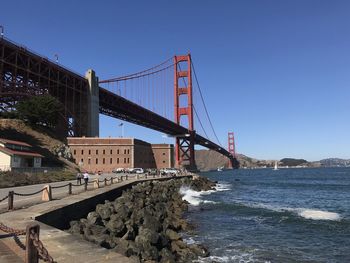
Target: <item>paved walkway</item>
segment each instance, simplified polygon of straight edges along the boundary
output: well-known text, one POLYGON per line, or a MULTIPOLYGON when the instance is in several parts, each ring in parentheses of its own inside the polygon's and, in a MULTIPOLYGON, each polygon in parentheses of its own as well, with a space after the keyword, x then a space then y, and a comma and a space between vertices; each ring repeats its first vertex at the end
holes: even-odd
POLYGON ((0 262, 3 263, 22 263, 24 262, 22 258, 12 251, 2 240, 2 235, 0 235, 0 262))
MULTIPOLYGON (((47 185, 49 184, 53 187, 61 186, 70 183, 77 184, 76 180, 72 180, 70 181, 64 181, 51 183, 39 184, 24 186, 5 188, 0 188, 0 200, 8 195, 9 191, 13 191, 17 193, 24 194, 37 192, 47 185)), ((20 196, 16 195, 14 198, 14 208, 17 209, 28 207, 35 204, 42 203, 41 198, 42 192, 34 195, 28 196, 20 196)), ((57 188, 52 190, 53 194, 52 199, 60 199, 68 195, 68 186, 61 188, 57 188)), ((125 174, 114 174, 110 173, 112 174, 92 175, 90 177, 90 181, 95 179, 104 180, 105 178, 109 179, 109 178, 118 176, 119 177, 127 175, 125 174)), ((0 202, 0 213, 7 212, 8 202, 9 201, 5 200, 2 202, 0 202)), ((84 192, 84 185, 79 186, 73 186, 72 189, 73 194, 77 194, 83 192, 84 192)), ((90 183, 89 188, 90 189, 93 187, 90 183)), ((128 175, 134 177, 136 175, 128 175)))

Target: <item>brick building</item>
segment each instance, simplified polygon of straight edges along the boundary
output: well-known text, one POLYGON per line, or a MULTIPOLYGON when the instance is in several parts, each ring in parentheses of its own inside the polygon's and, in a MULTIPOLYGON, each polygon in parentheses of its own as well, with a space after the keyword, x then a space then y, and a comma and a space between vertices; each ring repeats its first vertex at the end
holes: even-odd
POLYGON ((106 172, 110 172, 114 169, 119 168, 155 168, 160 169, 174 166, 174 147, 170 144, 150 144, 141 140, 130 138, 109 138, 87 137, 68 137, 67 141, 76 164, 77 164, 84 170, 91 172, 101 171, 106 172))

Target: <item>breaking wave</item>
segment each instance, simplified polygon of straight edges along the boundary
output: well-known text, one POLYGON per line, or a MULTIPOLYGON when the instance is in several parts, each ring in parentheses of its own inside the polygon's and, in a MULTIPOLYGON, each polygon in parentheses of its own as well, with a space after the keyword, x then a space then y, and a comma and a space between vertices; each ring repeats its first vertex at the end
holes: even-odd
POLYGON ((220 184, 220 183, 215 186, 215 190, 201 191, 196 191, 192 189, 187 186, 182 186, 180 189, 180 194, 183 196, 182 199, 190 203, 191 205, 196 206, 205 203, 215 204, 217 202, 206 200, 201 199, 202 196, 208 195, 213 193, 215 192, 232 190, 231 189, 229 184, 220 184))

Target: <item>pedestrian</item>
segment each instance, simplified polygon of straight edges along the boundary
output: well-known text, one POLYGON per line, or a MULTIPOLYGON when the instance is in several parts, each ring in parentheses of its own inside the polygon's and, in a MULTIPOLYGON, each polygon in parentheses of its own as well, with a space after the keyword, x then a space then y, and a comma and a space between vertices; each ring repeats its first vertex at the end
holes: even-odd
POLYGON ((79 171, 76 176, 77 182, 78 185, 82 185, 81 184, 82 175, 79 171))
POLYGON ((83 175, 83 177, 85 184, 88 184, 89 176, 89 175, 86 170, 83 175))

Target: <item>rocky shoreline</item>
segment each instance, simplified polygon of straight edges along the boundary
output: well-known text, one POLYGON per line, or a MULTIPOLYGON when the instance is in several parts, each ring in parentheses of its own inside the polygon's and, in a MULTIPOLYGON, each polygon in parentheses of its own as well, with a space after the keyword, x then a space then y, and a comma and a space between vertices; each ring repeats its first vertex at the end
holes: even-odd
POLYGON ((166 181, 150 181, 137 184, 130 189, 123 192, 122 196, 111 202, 106 200, 104 204, 97 205, 95 211, 89 213, 87 217, 79 220, 70 222, 70 227, 69 232, 106 248, 111 249, 126 256, 133 258, 135 262, 162 262, 166 263, 179 262, 190 262, 196 258, 209 256, 209 253, 204 246, 197 244, 186 244, 181 237, 181 232, 189 231, 191 227, 186 220, 183 219, 183 213, 188 210, 188 203, 182 200, 182 196, 179 192, 181 186, 187 186, 196 191, 207 190, 211 190, 216 184, 204 177, 194 176, 193 180, 189 178, 174 179, 166 181))

